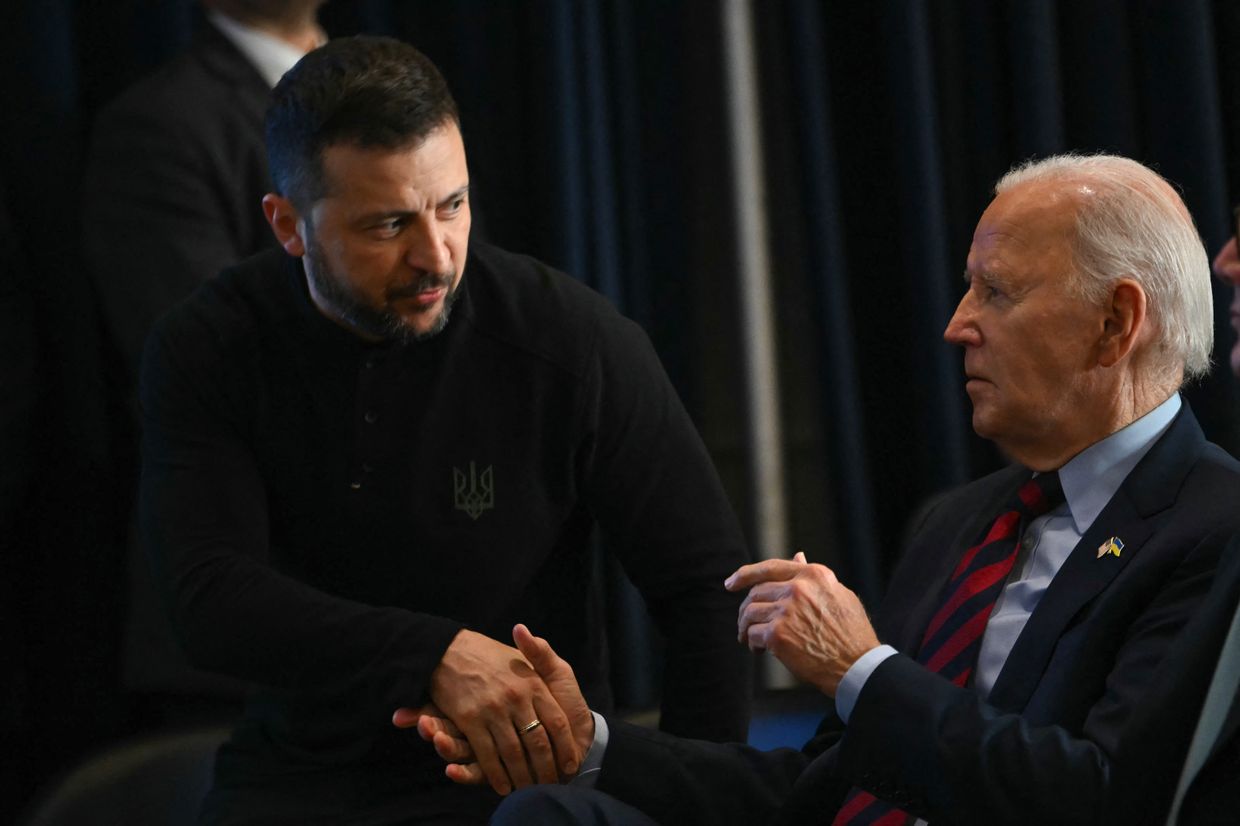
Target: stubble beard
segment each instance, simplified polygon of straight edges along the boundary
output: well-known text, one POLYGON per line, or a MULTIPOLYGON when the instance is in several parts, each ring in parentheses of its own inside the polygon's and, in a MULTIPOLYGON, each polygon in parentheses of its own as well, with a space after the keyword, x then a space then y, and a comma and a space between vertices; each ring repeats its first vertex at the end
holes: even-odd
POLYGON ((398 313, 387 307, 373 307, 361 301, 331 268, 320 246, 312 238, 307 240, 305 256, 308 260, 304 270, 314 292, 336 317, 365 336, 402 345, 424 341, 438 335, 446 328, 459 287, 455 272, 443 273, 424 273, 412 283, 388 292, 384 298, 389 301, 403 297, 411 297, 421 291, 439 288, 447 289, 441 307, 430 328, 418 331, 398 313))

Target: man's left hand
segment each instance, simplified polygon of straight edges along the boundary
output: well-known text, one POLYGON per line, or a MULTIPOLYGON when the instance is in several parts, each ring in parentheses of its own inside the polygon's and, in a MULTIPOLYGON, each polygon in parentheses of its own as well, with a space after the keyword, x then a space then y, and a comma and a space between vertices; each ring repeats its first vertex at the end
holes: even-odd
POLYGON ((391 721, 398 728, 416 728, 422 739, 433 744, 437 754, 447 763, 445 774, 454 782, 464 785, 481 785, 487 781, 467 740, 461 730, 432 703, 417 709, 405 707, 396 710, 391 721))
POLYGON ((859 598, 839 582, 834 573, 823 565, 806 563, 804 555, 799 552, 793 560, 773 559, 741 567, 724 582, 729 591, 750 590, 741 607, 738 619, 738 639, 755 651, 768 650, 799 678, 814 685, 830 696, 834 696, 840 681, 850 666, 865 653, 880 644, 859 598))

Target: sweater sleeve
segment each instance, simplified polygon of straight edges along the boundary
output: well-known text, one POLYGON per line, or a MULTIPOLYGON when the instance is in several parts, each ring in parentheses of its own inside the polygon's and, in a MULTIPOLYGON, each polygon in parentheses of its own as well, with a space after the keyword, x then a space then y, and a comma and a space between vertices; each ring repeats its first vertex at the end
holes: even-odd
POLYGON ((660 728, 673 734, 722 741, 744 741, 748 728, 750 654, 736 642, 736 618, 741 596, 726 593, 721 582, 747 560, 740 529, 706 450, 645 335, 635 324, 613 313, 603 318, 586 394, 586 419, 591 450, 586 484, 590 503, 609 542, 644 599, 667 644, 660 728))
POLYGON ((235 376, 245 368, 229 361, 210 336, 169 335, 170 325, 164 322, 148 339, 140 387, 145 427, 140 512, 143 541, 183 648, 197 666, 307 697, 347 697, 358 715, 372 724, 384 724, 396 707, 427 702, 430 675, 461 626, 453 620, 391 607, 375 607, 324 593, 271 566, 266 493, 256 462, 232 411, 246 391, 235 376))

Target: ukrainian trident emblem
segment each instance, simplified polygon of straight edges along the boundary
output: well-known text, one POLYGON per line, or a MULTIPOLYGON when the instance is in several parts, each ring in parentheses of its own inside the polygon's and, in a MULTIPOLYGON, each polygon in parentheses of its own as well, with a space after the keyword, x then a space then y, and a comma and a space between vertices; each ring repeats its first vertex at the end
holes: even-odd
POLYGON ((468 475, 460 469, 453 467, 454 496, 454 508, 465 512, 471 519, 476 520, 487 510, 494 508, 493 466, 487 466, 480 473, 476 472, 475 462, 470 461, 468 475))

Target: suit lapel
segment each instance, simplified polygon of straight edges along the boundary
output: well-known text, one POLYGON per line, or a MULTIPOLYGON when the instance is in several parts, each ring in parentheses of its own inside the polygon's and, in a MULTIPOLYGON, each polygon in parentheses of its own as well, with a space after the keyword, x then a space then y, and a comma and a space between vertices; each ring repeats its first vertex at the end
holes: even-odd
POLYGON ((1130 474, 1081 539, 1053 579, 1021 633, 991 691, 988 702, 1002 710, 1022 711, 1038 684, 1055 647, 1073 618, 1114 580, 1140 551, 1154 529, 1149 518, 1172 505, 1185 476, 1203 447, 1205 438, 1186 404, 1173 423, 1130 474), (1099 546, 1112 537, 1119 537, 1125 545, 1119 557, 1109 553, 1099 556, 1099 546))
POLYGON ((971 486, 983 492, 974 497, 964 495, 960 504, 941 516, 934 515, 930 518, 945 520, 956 529, 927 531, 927 539, 911 544, 891 582, 905 585, 898 593, 893 589, 885 603, 899 608, 885 624, 881 612, 878 627, 880 638, 911 657, 916 657, 924 630, 945 599, 943 592, 947 581, 967 548, 975 544, 998 514, 1000 509, 1031 474, 1027 468, 1014 464, 971 486))
POLYGON ((1099 515, 1052 580, 1009 655, 989 697, 990 703, 1001 709, 1015 711, 1023 709, 1037 684, 1055 646, 1069 623, 1081 608, 1101 592, 1137 554, 1151 532, 1149 525, 1135 510, 1122 488, 1099 515), (1110 554, 1098 557, 1098 546, 1113 536, 1121 537, 1125 547, 1118 558, 1110 554))

